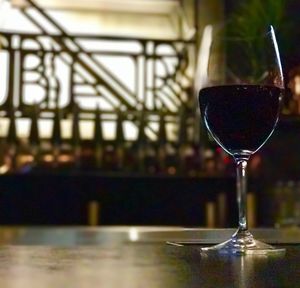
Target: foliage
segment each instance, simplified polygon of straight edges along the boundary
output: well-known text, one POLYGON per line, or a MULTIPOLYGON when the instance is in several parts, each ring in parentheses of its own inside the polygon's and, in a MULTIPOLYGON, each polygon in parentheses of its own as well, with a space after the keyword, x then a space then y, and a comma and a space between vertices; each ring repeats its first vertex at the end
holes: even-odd
POLYGON ((283 23, 285 19, 285 15, 287 0, 248 0, 242 2, 232 13, 228 24, 230 32, 234 35, 240 37, 246 37, 251 38, 255 37, 263 32, 268 25, 272 25, 276 28, 280 27, 283 23))
POLYGON ((230 62, 231 69, 233 74, 244 74, 244 78, 251 82, 254 78, 256 81, 263 78, 266 73, 266 68, 270 67, 270 62, 274 61, 274 57, 266 54, 274 48, 269 49, 265 46, 272 43, 263 37, 258 37, 266 33, 271 24, 275 29, 284 25, 287 0, 245 0, 240 3, 232 13, 226 26, 227 35, 231 37, 242 39, 248 39, 248 43, 243 44, 239 47, 232 47, 228 46, 227 57, 228 55, 227 61, 230 62), (243 59, 243 67, 240 66, 240 61, 236 61, 239 59, 243 59), (248 62, 244 60, 248 58, 248 62))

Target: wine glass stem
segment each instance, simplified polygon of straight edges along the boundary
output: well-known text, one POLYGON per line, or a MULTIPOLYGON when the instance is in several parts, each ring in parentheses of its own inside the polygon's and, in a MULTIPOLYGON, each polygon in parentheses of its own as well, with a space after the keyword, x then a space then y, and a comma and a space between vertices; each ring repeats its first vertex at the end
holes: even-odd
POLYGON ((238 158, 234 160, 236 160, 237 178, 237 197, 239 216, 239 231, 246 231, 248 230, 247 219, 247 198, 246 200, 247 194, 247 177, 246 173, 247 163, 248 159, 242 158, 238 158))

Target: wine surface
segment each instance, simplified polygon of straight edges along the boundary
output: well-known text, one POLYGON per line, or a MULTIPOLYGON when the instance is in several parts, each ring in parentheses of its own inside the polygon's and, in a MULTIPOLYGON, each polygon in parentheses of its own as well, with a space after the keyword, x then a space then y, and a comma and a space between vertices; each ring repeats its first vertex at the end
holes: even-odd
POLYGON ((243 151, 250 154, 259 149, 271 135, 278 120, 282 91, 280 88, 271 86, 249 85, 230 85, 226 86, 215 86, 202 89, 199 93, 199 100, 201 112, 203 118, 206 126, 214 139, 230 154, 237 154, 243 151))

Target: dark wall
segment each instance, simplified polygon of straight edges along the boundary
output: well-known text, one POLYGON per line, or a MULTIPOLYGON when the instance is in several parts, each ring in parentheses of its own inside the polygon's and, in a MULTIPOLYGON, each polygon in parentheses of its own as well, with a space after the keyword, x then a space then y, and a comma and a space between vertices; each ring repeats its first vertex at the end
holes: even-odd
POLYGON ((8 175, 0 177, 0 224, 33 225, 87 225, 87 208, 89 201, 95 200, 101 202, 101 212, 99 216, 101 224, 108 225, 168 225, 201 226, 205 225, 205 203, 209 200, 214 200, 219 192, 226 192, 228 196, 229 213, 226 225, 235 226, 236 221, 235 188, 234 179, 215 179, 211 178, 201 179, 162 177, 127 177, 74 174, 64 175, 8 175))

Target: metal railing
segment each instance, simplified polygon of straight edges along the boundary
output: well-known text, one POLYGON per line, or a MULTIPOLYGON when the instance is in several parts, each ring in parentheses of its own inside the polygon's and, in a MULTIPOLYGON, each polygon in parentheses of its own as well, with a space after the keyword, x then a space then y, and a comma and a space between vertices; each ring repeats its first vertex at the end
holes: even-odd
MULTIPOLYGON (((37 124, 37 119, 51 119, 53 123, 52 142, 61 143, 59 123, 61 118, 73 118, 72 131, 78 131, 78 122, 85 120, 94 121, 97 128, 96 119, 102 122, 113 121, 117 122, 116 144, 120 143, 120 129, 122 122, 130 120, 139 130, 138 134, 137 141, 144 143, 143 137, 147 137, 143 130, 149 130, 156 135, 158 147, 168 139, 160 139, 165 128, 166 123, 172 123, 178 126, 178 140, 184 142, 187 137, 186 132, 187 126, 195 125, 194 134, 195 139, 199 138, 195 134, 199 133, 198 120, 194 121, 195 114, 193 108, 194 97, 192 89, 193 85, 193 78, 190 72, 193 66, 190 60, 195 52, 195 44, 194 40, 189 41, 181 40, 146 39, 130 37, 118 37, 95 35, 70 35, 43 10, 31 0, 27 0, 30 5, 21 9, 23 13, 41 32, 36 34, 0 31, 0 58, 7 77, 2 79, 0 90, 0 113, 2 118, 8 118, 10 122, 7 137, 10 143, 14 143, 16 136, 15 117, 29 118, 31 122, 31 134, 36 143, 39 138, 37 124), (123 74, 118 75, 118 65, 116 70, 111 69, 105 60, 109 59, 121 66, 119 70, 123 70, 123 74), (124 75, 124 69, 130 73, 132 81, 131 86, 122 79, 124 75), (158 122, 160 129, 152 129, 151 122, 158 122), (54 34, 47 32, 49 25, 58 32, 54 34), (39 14, 39 18, 34 18, 31 13, 32 9, 39 14), (89 107, 85 105, 88 101, 92 103, 89 107), (188 111, 182 117, 182 110, 188 111)), ((76 133, 76 139, 71 139, 77 146, 80 141, 80 133, 76 133)), ((95 131, 94 138, 100 137, 95 131)))
POLYGON ((75 87, 87 85, 91 89, 92 93, 81 93, 81 95, 99 97, 112 106, 106 112, 114 112, 122 107, 132 112, 142 108, 155 111, 161 109, 171 113, 178 112, 178 108, 186 104, 189 100, 192 81, 186 72, 188 58, 187 49, 193 42, 139 39, 112 37, 76 35, 69 37, 58 35, 13 33, 0 31, 1 54, 7 57, 8 83, 5 95, 1 105, 1 109, 7 109, 13 106, 25 113, 26 107, 39 103, 42 109, 47 111, 55 109, 60 102, 62 85, 56 65, 58 59, 68 67, 69 74, 68 93, 68 103, 59 108, 71 111, 79 93, 75 91, 75 87), (110 57, 125 57, 133 61, 134 80, 135 86, 133 92, 98 60, 97 56, 110 57), (111 44, 130 43, 136 45, 140 51, 134 52, 117 52, 105 50, 99 51, 86 51, 80 50, 74 51, 61 44, 70 39, 75 43, 86 40, 95 41, 95 45, 101 45, 101 41, 109 40, 111 44), (44 93, 43 100, 28 100, 25 95, 26 85, 37 85, 44 93), (37 76, 35 80, 28 80, 25 73, 33 73, 37 76), (171 53, 158 53, 159 47, 167 47, 171 53), (158 64, 163 71, 165 75, 159 75, 157 70, 158 64), (38 63, 33 67, 25 67, 31 61, 38 63), (151 102, 146 96, 152 92, 151 102), (170 59, 175 63, 170 68, 170 59), (36 48, 26 48, 30 43, 31 47, 36 46, 36 48), (182 85, 183 80, 189 84, 182 85))

